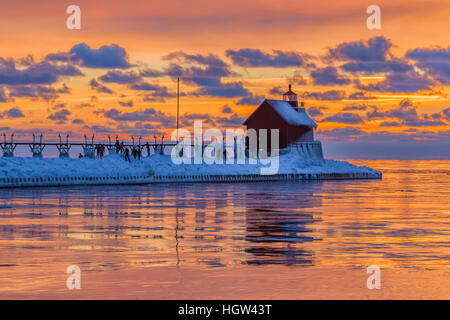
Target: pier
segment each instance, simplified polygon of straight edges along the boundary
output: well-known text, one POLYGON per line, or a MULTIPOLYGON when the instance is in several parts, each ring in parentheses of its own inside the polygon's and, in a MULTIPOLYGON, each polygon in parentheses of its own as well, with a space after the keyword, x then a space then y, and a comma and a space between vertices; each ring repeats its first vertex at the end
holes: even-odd
POLYGON ((164 154, 166 148, 170 147, 174 147, 177 143, 173 141, 164 141, 164 136, 159 137, 155 136, 151 139, 145 141, 140 137, 131 137, 131 141, 124 141, 120 142, 117 135, 114 142, 109 135, 107 141, 101 140, 95 141, 95 135, 88 137, 84 134, 84 141, 69 141, 69 135, 64 136, 58 135, 58 141, 44 141, 43 133, 38 136, 32 133, 32 139, 28 141, 14 140, 14 132, 8 136, 3 132, 3 141, 0 142, 3 157, 13 157, 15 149, 19 146, 28 146, 30 150, 32 157, 43 158, 44 150, 49 146, 55 146, 59 153, 59 158, 69 158, 69 152, 73 146, 78 146, 82 148, 83 152, 83 156, 90 158, 96 158, 96 150, 103 147, 107 149, 110 154, 118 154, 125 148, 133 148, 141 151, 145 148, 154 154, 164 154))

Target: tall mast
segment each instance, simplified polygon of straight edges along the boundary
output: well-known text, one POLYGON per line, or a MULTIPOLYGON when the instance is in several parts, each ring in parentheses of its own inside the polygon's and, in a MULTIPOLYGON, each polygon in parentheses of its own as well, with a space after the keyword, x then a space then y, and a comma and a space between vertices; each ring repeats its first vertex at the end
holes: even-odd
POLYGON ((176 133, 177 138, 177 142, 178 144, 179 137, 178 133, 179 129, 179 76, 177 79, 177 135, 176 133))

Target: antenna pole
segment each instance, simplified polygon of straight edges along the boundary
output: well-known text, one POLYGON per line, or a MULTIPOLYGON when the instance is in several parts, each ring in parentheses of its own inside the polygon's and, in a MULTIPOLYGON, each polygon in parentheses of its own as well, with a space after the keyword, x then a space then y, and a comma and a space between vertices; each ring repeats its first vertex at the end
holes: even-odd
POLYGON ((177 135, 176 133, 177 138, 177 142, 178 144, 179 136, 179 76, 177 79, 177 135))

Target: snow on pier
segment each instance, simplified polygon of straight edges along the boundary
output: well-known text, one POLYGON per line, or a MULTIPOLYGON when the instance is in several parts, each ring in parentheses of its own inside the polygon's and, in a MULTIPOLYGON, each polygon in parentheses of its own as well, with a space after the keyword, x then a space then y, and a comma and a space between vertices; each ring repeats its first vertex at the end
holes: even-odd
POLYGON ((279 156, 279 171, 273 175, 260 175, 261 164, 182 164, 178 165, 173 163, 170 155, 155 154, 138 160, 126 161, 119 155, 109 155, 98 159, 84 158, 79 159, 65 158, 0 157, 0 187, 25 187, 48 186, 83 185, 107 185, 185 182, 237 182, 334 179, 377 179, 382 177, 380 172, 367 167, 359 167, 344 161, 323 160, 320 156, 315 157, 307 156, 299 149, 292 149, 279 156))

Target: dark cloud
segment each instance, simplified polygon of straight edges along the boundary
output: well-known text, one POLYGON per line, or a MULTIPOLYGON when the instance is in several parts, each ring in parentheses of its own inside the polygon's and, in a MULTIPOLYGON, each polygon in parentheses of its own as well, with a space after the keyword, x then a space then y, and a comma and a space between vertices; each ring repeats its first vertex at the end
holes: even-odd
POLYGON ((128 71, 124 72, 122 71, 112 70, 103 75, 99 78, 102 82, 107 83, 129 84, 137 82, 141 80, 142 78, 141 76, 133 71, 128 71))
POLYGON ((59 104, 55 105, 51 108, 55 109, 58 109, 65 108, 66 105, 63 103, 61 103, 59 104))
POLYGON ((348 72, 353 73, 372 74, 376 73, 397 72, 404 72, 413 70, 412 66, 406 62, 399 59, 393 59, 390 61, 379 61, 349 62, 342 65, 341 69, 348 72))
POLYGON ((114 132, 126 132, 127 134, 135 136, 135 139, 140 136, 147 136, 154 135, 163 136, 166 134, 165 133, 159 130, 159 126, 155 126, 149 123, 145 123, 137 122, 131 125, 122 123, 120 123, 114 130, 114 132))
POLYGON ((70 76, 79 76, 83 75, 80 70, 73 66, 64 64, 53 64, 47 61, 43 61, 38 63, 32 64, 22 69, 17 69, 16 64, 14 60, 8 60, 0 58, 0 84, 13 85, 39 85, 56 83, 61 77, 70 76))
POLYGON ((243 87, 243 82, 234 82, 226 83, 218 82, 214 84, 211 81, 211 83, 203 87, 196 91, 196 94, 200 95, 217 96, 215 97, 231 98, 240 97, 249 95, 249 91, 243 87))
POLYGON ((174 117, 168 116, 165 114, 152 108, 148 108, 142 111, 126 112, 121 112, 116 109, 112 109, 103 112, 105 117, 116 121, 130 121, 135 122, 133 121, 146 122, 158 122, 162 125, 166 127, 173 127, 174 121, 174 117))
POLYGON ((329 109, 326 107, 322 107, 312 106, 307 109, 307 113, 313 117, 316 117, 323 116, 323 114, 322 110, 329 109))
POLYGON ((296 85, 305 85, 307 82, 305 78, 304 78, 302 74, 299 70, 295 70, 292 76, 293 77, 287 77, 287 81, 289 84, 296 85))
POLYGON ((16 108, 12 108, 3 112, 0 113, 0 118, 21 118, 25 117, 22 111, 17 107, 16 108))
POLYGON ((158 70, 150 69, 142 69, 141 71, 140 69, 139 75, 142 77, 161 77, 166 75, 166 72, 158 70))
POLYGON ((184 113, 180 118, 180 122, 183 127, 189 127, 193 126, 194 122, 194 121, 198 120, 202 121, 203 124, 208 124, 212 126, 215 126, 214 117, 208 114, 190 113, 184 113))
POLYGON ((339 44, 337 47, 329 49, 328 53, 328 57, 334 60, 339 60, 343 61, 347 60, 364 61, 385 61, 389 53, 392 43, 387 39, 381 36, 372 38, 366 41, 362 41, 346 42, 339 44))
POLYGON ((132 107, 134 104, 133 100, 128 100, 130 101, 119 101, 119 104, 124 107, 132 107))
POLYGON ((249 95, 251 96, 244 97, 237 101, 236 104, 239 105, 257 105, 261 104, 264 100, 264 96, 259 96, 249 95))
POLYGON ((357 104, 353 105, 348 105, 346 106, 341 110, 346 111, 364 111, 368 109, 369 107, 368 105, 362 104, 357 104))
POLYGON ((273 67, 277 68, 294 67, 300 67, 304 65, 306 60, 308 60, 308 56, 295 52, 284 51, 278 50, 274 50, 273 53, 265 53, 257 49, 253 49, 245 48, 238 50, 230 50, 232 49, 226 51, 226 56, 230 58, 233 62, 236 65, 244 67, 273 67))
POLYGON ((228 105, 224 105, 221 110, 221 112, 227 114, 231 114, 232 112, 232 110, 228 105))
MULTIPOLYGON (((410 100, 406 99, 401 101, 398 107, 396 108, 384 111, 380 111, 377 107, 373 106, 371 111, 367 112, 366 116, 367 120, 384 119, 391 119, 393 118, 399 120, 398 122, 404 126, 417 127, 436 126, 445 125, 445 123, 439 120, 430 120, 430 115, 419 115, 417 112, 416 107, 412 104, 410 100)), ((386 124, 383 126, 387 126, 386 124)))
POLYGON ((223 82, 222 78, 236 75, 229 67, 226 63, 216 56, 211 54, 207 55, 193 55, 182 52, 174 52, 164 57, 164 59, 171 62, 170 66, 166 70, 167 74, 173 78, 180 77, 185 82, 194 84, 201 87, 192 94, 197 95, 203 95, 216 96, 226 98, 245 97, 251 95, 249 91, 244 87, 242 82, 238 81, 232 82, 223 82))
POLYGON ((285 88, 279 87, 276 87, 272 88, 269 92, 269 94, 276 95, 282 95, 286 92, 285 88))
POLYGON ((422 49, 417 49, 411 50, 407 52, 406 57, 415 60, 419 68, 425 71, 436 80, 445 85, 450 85, 450 46, 446 49, 442 48, 422 49))
POLYGON ((364 122, 364 120, 360 115, 352 113, 346 112, 342 113, 338 113, 324 119, 323 121, 328 122, 334 122, 350 124, 360 124, 364 122))
POLYGON ((421 75, 414 71, 411 72, 393 73, 388 74, 384 80, 380 82, 366 85, 363 85, 359 82, 356 84, 358 88, 369 91, 382 92, 391 92, 412 93, 417 92, 421 90, 426 90, 431 88, 433 84, 433 81, 425 75, 421 75))
POLYGON ((96 91, 102 93, 112 94, 113 92, 113 91, 99 82, 95 79, 91 79, 90 84, 91 89, 96 91))
POLYGON ((350 80, 338 74, 338 72, 336 68, 331 66, 323 68, 319 69, 318 69, 311 72, 311 76, 315 85, 344 85, 350 83, 350 80))
MULTIPOLYGON (((142 82, 138 83, 130 84, 129 88, 138 91, 151 92, 147 94, 146 94, 144 98, 144 101, 155 102, 164 102, 166 98, 171 98, 176 97, 176 93, 172 92, 169 92, 168 88, 164 86, 161 86, 157 84, 153 84, 146 82, 142 82)), ((182 96, 185 95, 183 92, 182 96)))
POLYGON ((59 97, 59 94, 68 93, 70 92, 70 89, 64 84, 62 88, 57 89, 49 86, 37 85, 23 85, 13 86, 9 88, 10 91, 8 96, 13 97, 24 98, 41 99, 47 101, 54 100, 59 97))
POLYGON ((84 124, 84 121, 80 119, 76 118, 78 119, 73 119, 72 122, 74 124, 84 124))
POLYGON ((362 91, 358 91, 350 94, 349 95, 347 98, 349 100, 365 100, 376 99, 376 96, 371 96, 366 93, 367 92, 362 91))
POLYGON ((397 127, 402 126, 402 123, 401 123, 397 121, 385 121, 387 122, 383 122, 378 126, 383 127, 397 127))
POLYGON ((62 109, 62 110, 56 112, 48 116, 48 119, 56 121, 59 124, 63 124, 68 120, 68 116, 72 113, 70 111, 66 109, 62 109))
POLYGON ((309 92, 305 91, 303 95, 304 97, 308 99, 309 98, 317 100, 322 100, 335 101, 342 100, 346 98, 346 94, 345 91, 341 90, 328 90, 330 91, 320 92, 309 92))
POLYGON ((235 113, 234 113, 229 116, 225 117, 219 117, 215 120, 219 125, 233 127, 238 127, 242 126, 246 118, 244 118, 239 116, 235 113))
POLYGON ((80 43, 72 47, 69 53, 70 55, 70 59, 79 63, 81 66, 89 68, 115 68, 122 69, 131 67, 125 49, 115 44, 108 46, 102 46, 98 49, 93 49, 84 43, 80 43))
POLYGON ((344 42, 335 47, 330 49, 326 58, 329 61, 342 61, 346 62, 339 68, 347 72, 354 73, 371 74, 375 73, 402 72, 412 71, 413 67, 405 60, 394 57, 390 51, 392 45, 391 41, 383 37, 375 37, 364 41, 344 42))
POLYGON ((344 128, 337 128, 330 130, 320 130, 317 132, 317 136, 325 141, 352 141, 357 138, 363 136, 367 135, 367 133, 358 128, 351 127, 348 127, 344 128))

